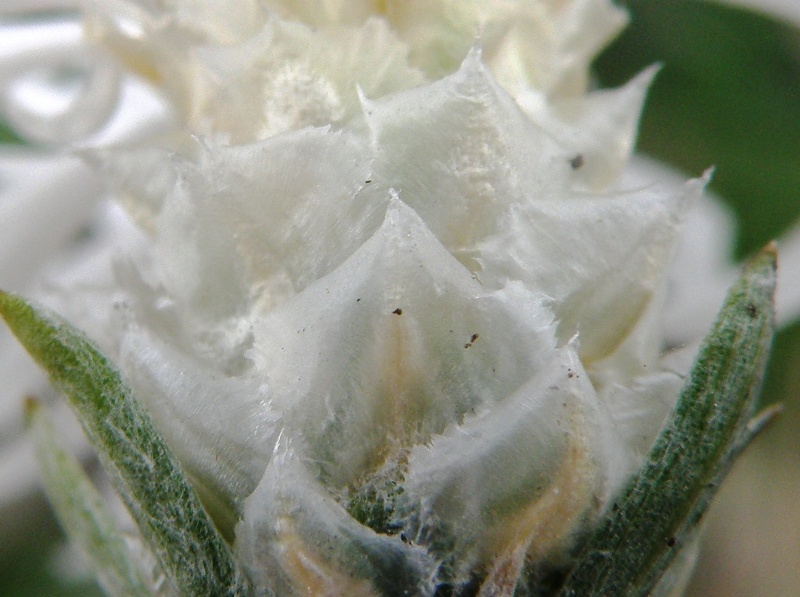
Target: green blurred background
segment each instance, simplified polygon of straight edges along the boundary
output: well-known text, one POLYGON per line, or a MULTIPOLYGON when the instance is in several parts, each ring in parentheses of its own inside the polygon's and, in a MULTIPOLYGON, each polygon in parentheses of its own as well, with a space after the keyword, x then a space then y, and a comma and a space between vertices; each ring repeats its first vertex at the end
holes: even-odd
MULTIPOLYGON (((728 202, 738 217, 737 258, 743 258, 783 232, 800 217, 800 30, 743 10, 693 0, 630 0, 631 26, 596 62, 596 74, 602 87, 618 86, 648 65, 658 62, 664 65, 650 93, 641 126, 639 150, 696 176, 713 164, 716 168, 712 190, 728 202)), ((764 389, 763 403, 784 402, 784 415, 755 443, 735 467, 708 516, 701 554, 689 594, 695 597, 790 597, 800 594, 800 447, 797 430, 800 423, 800 322, 778 333, 764 389)), ((0 544, 0 597, 97 596, 98 590, 80 579, 58 585, 50 549, 59 540, 58 530, 41 503, 39 532, 28 541, 5 537, 0 544)), ((18 142, 13 133, 0 124, 0 141, 18 142)), ((781 280, 799 282, 800 272, 781 270, 781 280)))

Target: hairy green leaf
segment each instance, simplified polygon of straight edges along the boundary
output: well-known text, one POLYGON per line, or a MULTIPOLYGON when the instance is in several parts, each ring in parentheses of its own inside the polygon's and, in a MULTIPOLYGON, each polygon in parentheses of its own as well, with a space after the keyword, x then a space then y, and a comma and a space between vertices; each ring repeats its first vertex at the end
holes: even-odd
POLYGON ((72 326, 55 315, 32 305, 16 295, 0 292, 0 313, 18 339, 33 357, 49 374, 54 385, 65 393, 78 416, 90 441, 97 451, 108 473, 168 576, 182 595, 193 596, 202 595, 229 596, 249 594, 249 587, 229 548, 214 526, 172 452, 161 438, 147 413, 132 395, 130 389, 116 368, 90 340, 72 326))
POLYGON ((125 540, 105 506, 102 498, 84 472, 76 458, 62 448, 47 413, 35 400, 29 399, 26 404, 26 419, 33 433, 39 466, 45 490, 56 514, 67 535, 86 555, 107 595, 123 597, 151 597, 152 593, 126 546, 125 540))
POLYGON ((734 459, 764 424, 765 416, 751 421, 774 329, 773 299, 776 274, 776 252, 772 244, 748 264, 741 278, 729 293, 722 311, 702 347, 671 416, 650 452, 646 462, 614 505, 608 516, 589 541, 561 592, 562 596, 597 597, 611 595, 644 596, 650 593, 689 538, 734 459))

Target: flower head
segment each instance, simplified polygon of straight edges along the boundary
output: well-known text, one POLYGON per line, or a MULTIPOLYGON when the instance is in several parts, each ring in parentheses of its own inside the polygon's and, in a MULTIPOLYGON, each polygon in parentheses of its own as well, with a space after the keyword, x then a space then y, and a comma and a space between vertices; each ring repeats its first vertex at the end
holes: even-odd
POLYGON ((702 194, 703 179, 675 188, 621 188, 617 180, 630 155, 650 70, 617 91, 586 91, 590 59, 624 22, 623 13, 606 0, 470 2, 138 2, 89 2, 88 34, 165 95, 176 113, 170 137, 137 146, 85 149, 86 157, 110 176, 140 232, 128 235, 112 281, 103 280, 95 314, 62 299, 60 309, 92 333, 118 363, 258 588, 266 594, 432 594, 438 587, 479 585, 483 594, 511 594, 522 573, 556 570, 637 468, 677 395, 682 380, 659 363, 663 342, 659 320, 669 263, 687 207, 702 194))

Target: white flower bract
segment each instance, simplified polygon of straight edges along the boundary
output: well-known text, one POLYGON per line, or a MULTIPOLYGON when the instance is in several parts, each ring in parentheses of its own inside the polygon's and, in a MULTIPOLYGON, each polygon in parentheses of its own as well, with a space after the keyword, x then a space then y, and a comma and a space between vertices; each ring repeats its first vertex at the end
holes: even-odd
POLYGON ((133 72, 151 82, 169 101, 177 117, 168 136, 131 147, 85 149, 86 158, 109 176, 141 233, 129 237, 105 296, 106 310, 89 316, 64 298, 60 309, 95 336, 121 366, 164 437, 178 456, 222 531, 234 543, 258 589, 267 594, 374 594, 391 589, 431 595, 436 585, 482 583, 484 594, 508 594, 525 568, 558 567, 575 540, 605 510, 653 441, 682 381, 659 362, 664 343, 660 318, 669 264, 685 214, 702 192, 704 179, 681 187, 621 189, 618 182, 633 147, 640 107, 653 72, 647 71, 619 90, 587 92, 589 62, 626 19, 606 0, 469 2, 115 2, 88 2, 87 32, 133 72))

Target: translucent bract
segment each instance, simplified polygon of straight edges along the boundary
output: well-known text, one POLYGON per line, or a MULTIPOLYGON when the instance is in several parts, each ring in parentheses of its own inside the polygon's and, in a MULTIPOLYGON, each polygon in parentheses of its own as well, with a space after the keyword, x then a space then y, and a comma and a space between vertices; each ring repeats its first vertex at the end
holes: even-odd
POLYGON ((91 331, 119 363, 263 594, 432 594, 439 587, 480 587, 481 595, 510 595, 521 574, 545 576, 566 564, 568 550, 608 506, 652 442, 680 386, 680 378, 660 366, 662 310, 666 273, 683 218, 705 183, 693 180, 677 192, 653 186, 621 191, 617 180, 631 153, 642 101, 653 72, 647 71, 617 91, 588 91, 588 63, 624 22, 624 13, 605 0, 465 2, 131 2, 88 2, 88 35, 169 100, 177 116, 169 136, 134 146, 85 150, 86 158, 109 176, 139 231, 126 236, 125 252, 98 303, 116 307, 89 315, 65 299, 61 309, 91 331))

